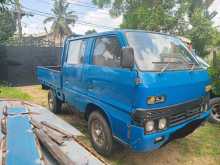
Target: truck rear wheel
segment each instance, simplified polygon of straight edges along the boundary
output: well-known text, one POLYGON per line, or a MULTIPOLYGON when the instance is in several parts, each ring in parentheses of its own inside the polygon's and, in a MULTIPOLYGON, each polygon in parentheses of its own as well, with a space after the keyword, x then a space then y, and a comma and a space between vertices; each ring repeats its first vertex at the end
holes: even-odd
POLYGON ((56 114, 61 112, 61 110, 62 102, 57 98, 55 93, 54 91, 50 89, 48 93, 48 104, 49 108, 52 112, 56 114))
POLYGON ((109 126, 106 120, 103 116, 102 114, 97 111, 94 111, 89 115, 88 126, 89 131, 90 135, 90 139, 93 146, 96 151, 102 155, 107 156, 108 156, 111 154, 113 147, 113 141, 111 131, 109 126))

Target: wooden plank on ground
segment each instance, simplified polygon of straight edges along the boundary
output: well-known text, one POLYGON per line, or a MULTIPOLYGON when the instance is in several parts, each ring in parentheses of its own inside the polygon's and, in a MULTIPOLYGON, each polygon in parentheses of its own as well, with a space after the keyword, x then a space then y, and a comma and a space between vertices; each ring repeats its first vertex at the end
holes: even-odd
POLYGON ((64 143, 64 139, 59 135, 53 132, 47 128, 44 127, 42 130, 55 142, 59 145, 62 145, 64 143))
POLYGON ((48 128, 47 127, 42 125, 42 124, 37 121, 33 119, 31 119, 31 123, 35 128, 43 130, 53 141, 60 145, 62 145, 64 142, 64 140, 60 134, 60 132, 58 135, 57 131, 55 134, 54 131, 56 130, 52 130, 48 128))
POLYGON ((61 165, 73 165, 75 164, 67 155, 62 152, 62 151, 55 142, 52 141, 47 134, 42 131, 44 130, 36 129, 35 130, 36 136, 37 136, 39 140, 42 144, 43 145, 45 146, 50 153, 53 158, 61 165))
POLYGON ((64 137, 70 138, 74 136, 70 134, 70 133, 63 129, 56 126, 45 121, 40 122, 45 126, 46 126, 51 129, 55 130, 60 133, 64 135, 64 137))

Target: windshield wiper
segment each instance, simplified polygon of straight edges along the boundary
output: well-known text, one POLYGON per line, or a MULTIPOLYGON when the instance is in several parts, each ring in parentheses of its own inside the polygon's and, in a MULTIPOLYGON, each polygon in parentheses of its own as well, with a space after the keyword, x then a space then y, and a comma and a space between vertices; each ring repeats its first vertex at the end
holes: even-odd
POLYGON ((170 63, 168 63, 161 69, 160 73, 162 73, 166 70, 168 69, 170 63))

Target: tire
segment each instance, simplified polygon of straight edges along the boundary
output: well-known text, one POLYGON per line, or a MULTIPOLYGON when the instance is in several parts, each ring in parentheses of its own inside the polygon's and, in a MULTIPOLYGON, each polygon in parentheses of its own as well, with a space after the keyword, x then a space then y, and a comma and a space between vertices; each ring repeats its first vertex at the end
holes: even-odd
POLYGON ((112 152, 113 148, 113 140, 111 130, 106 120, 101 113, 97 111, 93 111, 89 116, 88 123, 88 128, 92 145, 96 151, 100 154, 104 156, 110 156, 112 152))
POLYGON ((212 124, 213 123, 220 124, 220 97, 215 97, 217 98, 214 98, 210 100, 211 110, 211 114, 209 120, 212 124))
POLYGON ((48 90, 50 88, 46 87, 48 86, 42 85, 42 89, 44 90, 48 90))
POLYGON ((57 98, 55 93, 54 91, 50 89, 48 93, 48 104, 49 108, 52 112, 56 114, 61 112, 62 102, 57 98))

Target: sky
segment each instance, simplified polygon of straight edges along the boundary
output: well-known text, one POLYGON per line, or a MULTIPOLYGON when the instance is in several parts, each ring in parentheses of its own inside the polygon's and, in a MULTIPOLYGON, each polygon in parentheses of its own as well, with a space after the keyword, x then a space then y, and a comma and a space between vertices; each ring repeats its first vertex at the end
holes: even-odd
MULTIPOLYGON (((94 29, 99 32, 110 30, 116 28, 118 28, 122 21, 122 17, 114 18, 114 19, 109 15, 108 8, 100 9, 95 6, 90 0, 69 0, 67 1, 71 3, 68 9, 75 11, 75 16, 76 14, 78 18, 75 24, 75 26, 71 28, 73 32, 77 33, 78 34, 84 34, 86 31, 94 29)), ((45 27, 49 33, 50 29, 51 24, 49 23, 45 25, 42 21, 52 14, 51 9, 53 6, 53 1, 51 0, 21 0, 21 2, 23 9, 24 10, 28 13, 32 14, 35 16, 31 16, 23 17, 22 21, 23 31, 24 34, 30 34, 45 33, 45 27)))
MULTIPOLYGON (((97 8, 91 1, 92 0, 66 0, 70 3, 70 10, 76 11, 75 12, 75 16, 76 14, 78 18, 74 27, 71 27, 72 31, 78 34, 84 34, 86 31, 94 29, 99 32, 106 31, 116 28, 120 27, 119 26, 122 22, 122 17, 113 18, 109 15, 108 8, 102 9, 97 8)), ((43 20, 45 19, 52 14, 51 10, 53 6, 53 0, 20 0, 23 8, 26 12, 31 14, 34 16, 27 16, 22 18, 23 33, 26 35, 33 34, 45 33, 46 31, 50 32, 50 29, 51 23, 43 24, 43 20)), ((217 16, 213 19, 215 27, 216 26, 220 26, 220 0, 215 0, 211 6, 210 7, 210 11, 215 11, 219 12, 217 16)))
POLYGON ((220 29, 219 26, 220 28, 220 0, 215 0, 211 6, 210 6, 209 10, 212 11, 217 11, 218 12, 217 16, 214 17, 213 22, 214 20, 214 25, 219 27, 217 28, 220 29))

